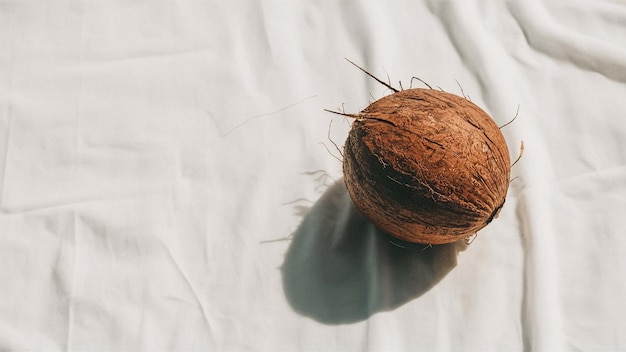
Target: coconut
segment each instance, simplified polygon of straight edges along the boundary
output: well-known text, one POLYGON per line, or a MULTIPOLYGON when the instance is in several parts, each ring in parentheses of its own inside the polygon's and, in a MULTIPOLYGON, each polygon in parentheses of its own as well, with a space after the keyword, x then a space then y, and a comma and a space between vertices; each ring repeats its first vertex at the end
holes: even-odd
POLYGON ((408 89, 397 91, 374 102, 358 114, 348 115, 355 118, 345 144, 343 170, 346 187, 355 206, 378 228, 403 241, 427 244, 440 244, 452 242, 470 237, 497 217, 504 204, 510 180, 510 160, 507 145, 500 129, 487 113, 464 97, 433 89, 408 89))

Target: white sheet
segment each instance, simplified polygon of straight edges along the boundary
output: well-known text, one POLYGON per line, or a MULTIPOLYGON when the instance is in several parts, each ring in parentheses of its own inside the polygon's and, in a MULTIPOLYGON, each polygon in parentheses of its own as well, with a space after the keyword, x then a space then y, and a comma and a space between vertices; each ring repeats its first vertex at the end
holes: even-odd
POLYGON ((148 351, 344 351, 348 350, 501 351, 626 351, 626 216, 626 3, 617 0, 527 1, 436 0, 375 2, 363 1, 56 1, 0 1, 0 350, 148 351), (513 169, 514 179, 502 214, 468 246, 461 243, 429 248, 399 249, 359 215, 341 184, 341 164, 330 140, 342 146, 350 122, 322 110, 326 108, 356 112, 389 91, 343 60, 345 56, 396 86, 408 86, 413 75, 456 95, 463 91, 501 125, 512 119, 519 105, 519 117, 503 130, 514 159, 523 139, 525 155, 513 169))

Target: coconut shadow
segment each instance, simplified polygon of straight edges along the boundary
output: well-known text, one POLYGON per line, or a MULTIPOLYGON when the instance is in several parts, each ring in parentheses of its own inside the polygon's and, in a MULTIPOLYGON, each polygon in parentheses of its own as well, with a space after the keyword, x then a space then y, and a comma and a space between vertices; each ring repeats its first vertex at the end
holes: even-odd
POLYGON ((331 186, 311 209, 295 232, 282 267, 283 286, 287 300, 295 311, 325 324, 344 324, 362 321, 379 312, 392 310, 422 295, 435 285, 456 266, 458 253, 468 247, 463 241, 426 248, 422 245, 402 248, 391 242, 391 238, 368 221, 354 206, 341 179, 331 186))

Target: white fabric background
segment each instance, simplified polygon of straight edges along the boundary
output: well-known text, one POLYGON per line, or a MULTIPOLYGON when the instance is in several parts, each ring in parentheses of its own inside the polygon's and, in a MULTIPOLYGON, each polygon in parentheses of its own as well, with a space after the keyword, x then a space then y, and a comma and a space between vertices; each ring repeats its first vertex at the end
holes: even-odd
POLYGON ((516 1, 453 0, 393 1, 101 1, 1 1, 0 9, 0 349, 14 351, 351 351, 625 351, 626 339, 626 3, 620 0, 516 1), (503 129, 513 160, 523 139, 525 156, 513 169, 514 180, 501 216, 481 232, 469 247, 461 244, 411 250, 395 247, 356 212, 341 183, 341 165, 320 143, 335 152, 327 136, 341 146, 349 129, 349 120, 324 112, 324 108, 356 112, 389 91, 343 60, 347 57, 396 86, 401 79, 406 89, 413 75, 458 95, 462 89, 500 125, 512 119, 519 105, 519 118, 503 129))

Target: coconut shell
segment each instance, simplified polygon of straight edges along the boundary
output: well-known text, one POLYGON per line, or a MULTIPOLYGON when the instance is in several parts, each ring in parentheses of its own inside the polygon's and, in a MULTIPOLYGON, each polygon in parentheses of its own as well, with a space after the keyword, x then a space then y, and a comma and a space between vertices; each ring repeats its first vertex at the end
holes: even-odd
POLYGON ((400 240, 417 243, 438 244, 453 242, 471 236, 491 222, 497 216, 505 201, 510 179, 510 159, 507 146, 499 128, 487 113, 465 98, 434 89, 407 89, 377 100, 357 115, 345 144, 343 169, 346 187, 356 207, 376 226, 400 240))

